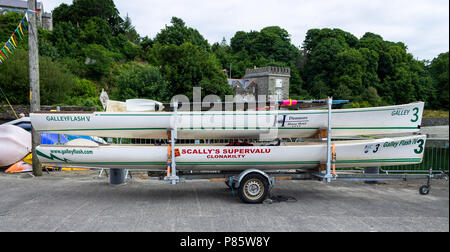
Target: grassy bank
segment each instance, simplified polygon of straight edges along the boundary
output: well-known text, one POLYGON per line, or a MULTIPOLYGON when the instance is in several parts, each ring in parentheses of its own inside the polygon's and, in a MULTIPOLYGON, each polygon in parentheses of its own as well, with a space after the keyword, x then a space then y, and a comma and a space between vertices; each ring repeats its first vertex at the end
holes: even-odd
POLYGON ((449 111, 439 110, 424 110, 423 117, 426 118, 449 118, 449 111))

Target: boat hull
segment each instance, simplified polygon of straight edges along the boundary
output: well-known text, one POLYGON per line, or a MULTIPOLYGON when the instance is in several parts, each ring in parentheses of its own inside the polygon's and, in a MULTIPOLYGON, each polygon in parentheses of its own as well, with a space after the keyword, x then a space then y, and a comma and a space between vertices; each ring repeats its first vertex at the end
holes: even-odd
MULTIPOLYGON (((323 143, 303 143, 278 146, 248 146, 242 147, 224 146, 176 145, 176 170, 195 171, 205 171, 209 170, 222 171, 240 171, 250 168, 263 170, 298 169, 312 169, 326 162, 327 145, 323 143)), ((68 167, 110 168, 130 169, 167 170, 167 146, 133 145, 108 145, 95 147, 57 146, 42 145, 37 148, 38 157, 43 164, 56 165, 62 165, 68 167)), ((355 167, 403 165, 421 163, 425 146, 426 136, 416 136, 370 140, 350 141, 335 141, 336 151, 336 168, 355 167)))
POLYGON ((25 130, 17 126, 11 125, 0 125, 0 167, 9 166, 17 162, 22 159, 31 152, 31 134, 25 130))
MULTIPOLYGON (((162 139, 167 138, 167 130, 172 129, 176 124, 178 132, 178 139, 221 139, 240 138, 267 139, 301 137, 311 137, 321 128, 326 128, 328 124, 328 114, 326 110, 279 110, 275 111, 237 111, 179 112, 175 115, 171 112, 143 112, 139 113, 133 112, 112 113, 108 112, 78 113, 51 112, 33 113, 30 116, 33 127, 39 132, 107 137, 162 139)), ((411 133, 419 131, 424 105, 423 101, 409 104, 393 106, 355 109, 337 109, 332 111, 332 136, 339 136, 378 135, 411 133)))

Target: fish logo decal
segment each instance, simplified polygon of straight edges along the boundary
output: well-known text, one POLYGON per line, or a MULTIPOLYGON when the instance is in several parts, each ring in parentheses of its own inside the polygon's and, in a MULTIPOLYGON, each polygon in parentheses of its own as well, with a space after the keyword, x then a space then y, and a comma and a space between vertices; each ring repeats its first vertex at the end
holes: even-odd
POLYGON ((50 152, 50 156, 47 155, 37 150, 36 149, 36 153, 40 156, 50 160, 57 160, 61 161, 65 163, 69 163, 67 162, 71 161, 65 158, 60 158, 51 153, 50 152))

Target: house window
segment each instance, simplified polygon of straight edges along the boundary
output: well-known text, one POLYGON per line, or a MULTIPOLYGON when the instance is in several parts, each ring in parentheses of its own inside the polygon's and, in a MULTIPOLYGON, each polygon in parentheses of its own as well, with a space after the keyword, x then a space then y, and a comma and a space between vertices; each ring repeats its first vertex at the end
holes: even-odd
POLYGON ((282 88, 283 83, 282 79, 276 79, 276 88, 282 88))

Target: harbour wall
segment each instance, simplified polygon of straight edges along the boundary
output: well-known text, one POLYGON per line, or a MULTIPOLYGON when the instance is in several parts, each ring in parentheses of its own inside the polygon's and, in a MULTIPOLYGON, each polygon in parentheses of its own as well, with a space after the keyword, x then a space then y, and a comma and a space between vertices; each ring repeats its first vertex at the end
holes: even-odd
POLYGON ((422 126, 426 127, 431 126, 442 126, 449 125, 449 118, 423 118, 422 121, 422 126))

